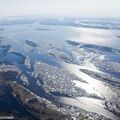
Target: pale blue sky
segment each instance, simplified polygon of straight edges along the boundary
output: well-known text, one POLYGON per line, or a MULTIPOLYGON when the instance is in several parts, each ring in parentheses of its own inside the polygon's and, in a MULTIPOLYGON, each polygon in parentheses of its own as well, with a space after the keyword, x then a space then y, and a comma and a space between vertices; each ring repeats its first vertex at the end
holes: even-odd
POLYGON ((33 15, 50 16, 71 16, 88 17, 119 17, 120 19, 120 0, 0 0, 0 17, 9 16, 16 16, 33 15))

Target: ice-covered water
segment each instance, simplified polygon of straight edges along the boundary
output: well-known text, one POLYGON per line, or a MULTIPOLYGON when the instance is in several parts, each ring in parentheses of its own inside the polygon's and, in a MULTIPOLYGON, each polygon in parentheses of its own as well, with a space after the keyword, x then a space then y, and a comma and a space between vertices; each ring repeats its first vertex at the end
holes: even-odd
POLYGON ((61 96, 58 101, 67 104, 87 110, 98 113, 111 119, 118 119, 118 117, 109 111, 105 109, 104 99, 108 101, 112 98, 114 94, 114 90, 110 87, 105 84, 105 82, 96 79, 85 73, 79 70, 84 69, 96 72, 101 74, 105 74, 105 72, 95 66, 92 62, 94 59, 98 59, 102 61, 106 60, 107 61, 120 63, 120 41, 119 34, 120 30, 105 29, 91 28, 82 28, 66 26, 54 25, 43 25, 36 22, 35 23, 27 24, 0 25, 0 28, 4 28, 4 30, 0 31, 0 38, 3 43, 11 46, 10 52, 5 57, 0 59, 7 60, 11 62, 15 63, 16 60, 20 61, 16 54, 12 53, 13 51, 21 54, 28 57, 32 61, 40 61, 47 64, 61 67, 65 70, 75 75, 86 82, 86 83, 81 82, 77 80, 72 81, 75 85, 75 86, 84 90, 89 94, 94 94, 103 100, 100 100, 95 98, 91 98, 83 97, 79 96, 74 99, 61 96), (72 45, 68 44, 65 40, 69 40, 73 42, 72 45), (91 101, 94 107, 93 109, 91 105, 91 101), (74 102, 78 102, 75 105, 74 102), (74 101, 72 103, 70 101, 74 101), (27 40, 27 45, 26 43, 27 40))

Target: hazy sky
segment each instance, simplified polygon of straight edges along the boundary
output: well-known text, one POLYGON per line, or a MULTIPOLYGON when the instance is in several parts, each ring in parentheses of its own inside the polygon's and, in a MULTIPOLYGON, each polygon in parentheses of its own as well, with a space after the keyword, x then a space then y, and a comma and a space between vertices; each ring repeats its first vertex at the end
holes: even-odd
POLYGON ((51 16, 71 16, 88 17, 119 17, 120 19, 120 0, 0 0, 0 17, 7 16, 16 16, 33 15, 51 16))

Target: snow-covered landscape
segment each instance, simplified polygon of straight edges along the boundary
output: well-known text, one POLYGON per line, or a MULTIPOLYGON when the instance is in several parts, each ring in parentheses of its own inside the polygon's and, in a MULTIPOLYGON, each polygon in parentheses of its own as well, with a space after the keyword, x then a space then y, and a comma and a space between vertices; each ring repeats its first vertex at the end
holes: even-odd
POLYGON ((15 19, 1 20, 0 23, 0 73, 1 77, 11 80, 25 89, 29 91, 37 97, 40 101, 44 101, 47 107, 56 111, 58 111, 62 114, 66 115, 70 115, 71 119, 79 120, 80 116, 84 116, 87 120, 105 120, 109 119, 114 120, 120 120, 120 43, 120 39, 119 35, 120 31, 120 22, 112 20, 90 20, 80 19, 74 18, 76 19, 45 19, 47 20, 39 19, 24 19, 26 20, 15 19))

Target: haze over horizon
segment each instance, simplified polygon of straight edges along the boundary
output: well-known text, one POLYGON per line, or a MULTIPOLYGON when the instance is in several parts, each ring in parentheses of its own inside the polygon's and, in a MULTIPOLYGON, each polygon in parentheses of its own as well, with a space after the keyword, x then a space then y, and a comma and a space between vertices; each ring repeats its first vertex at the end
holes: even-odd
POLYGON ((46 16, 51 17, 57 16, 61 17, 65 16, 70 17, 68 16, 81 17, 96 17, 113 18, 120 18, 120 12, 119 14, 120 8, 120 0, 43 0, 45 1, 39 0, 0 0, 0 17, 17 16, 34 15, 46 16))

